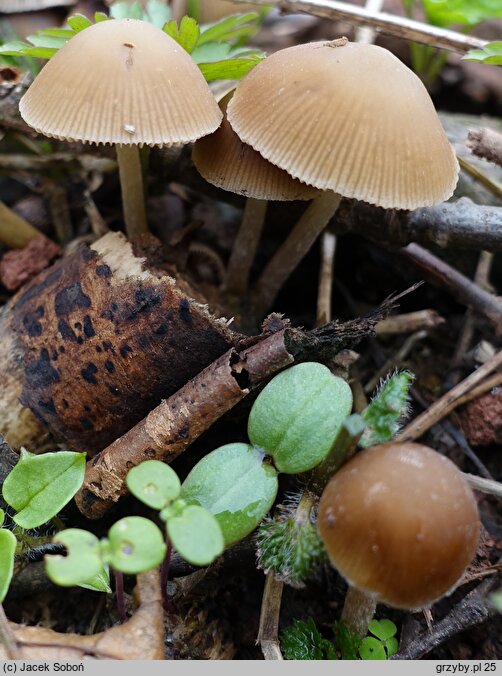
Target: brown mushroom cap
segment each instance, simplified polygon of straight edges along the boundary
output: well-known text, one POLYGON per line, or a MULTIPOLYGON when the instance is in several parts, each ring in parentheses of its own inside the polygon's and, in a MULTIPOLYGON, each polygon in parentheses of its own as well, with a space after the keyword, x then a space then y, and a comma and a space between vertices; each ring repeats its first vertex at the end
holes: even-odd
POLYGON ((354 586, 373 596, 379 601, 398 608, 416 609, 429 605, 450 590, 459 579, 475 554, 479 535, 479 518, 475 497, 457 467, 448 459, 429 448, 415 443, 395 443, 376 446, 357 455, 332 477, 321 498, 318 517, 318 527, 333 566, 354 586))
POLYGON ((213 131, 219 126, 222 115, 200 71, 186 51, 164 32, 151 24, 138 20, 125 19, 103 21, 83 30, 65 44, 41 71, 20 103, 20 113, 27 123, 45 135, 63 139, 95 143, 165 145, 190 142, 213 131))
POLYGON ((256 66, 240 83, 228 108, 228 119, 239 137, 258 151, 267 159, 301 180, 316 187, 387 208, 409 209, 436 204, 450 197, 457 182, 458 164, 427 91, 419 78, 388 50, 373 45, 353 43, 343 40, 305 44, 278 51, 256 66))
MULTIPOLYGON (((233 130, 225 116, 218 131, 199 140, 194 144, 192 156, 193 161, 200 174, 210 183, 225 190, 256 199, 273 200, 311 200, 319 194, 318 190, 301 182, 265 159, 255 150, 242 142, 233 130)), ((233 93, 229 93, 220 101, 220 108, 224 114, 233 93)))

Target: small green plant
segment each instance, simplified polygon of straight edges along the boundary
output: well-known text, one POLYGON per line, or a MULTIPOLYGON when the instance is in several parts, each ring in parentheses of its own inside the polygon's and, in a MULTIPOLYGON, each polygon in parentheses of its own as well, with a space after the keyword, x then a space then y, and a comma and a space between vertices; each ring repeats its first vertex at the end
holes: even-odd
POLYGON ((284 630, 281 635, 281 645, 284 656, 289 660, 330 660, 334 659, 351 660, 386 660, 397 652, 398 644, 396 637, 397 629, 394 623, 387 619, 377 620, 372 620, 369 627, 369 635, 363 638, 351 633, 343 623, 336 623, 333 628, 333 640, 331 641, 322 636, 313 619, 309 617, 307 621, 295 620, 292 625, 284 630))
MULTIPOLYGON (((428 23, 441 27, 462 26, 467 33, 479 23, 488 19, 502 17, 502 7, 499 0, 478 0, 474 2, 470 0, 421 0, 421 4, 428 23)), ((411 42, 410 47, 413 70, 429 83, 439 74, 446 62, 448 53, 443 50, 437 50, 429 46, 411 42)), ((502 52, 500 41, 488 45, 482 50, 472 50, 465 55, 465 59, 500 65, 502 52)), ((413 0, 403 0, 403 5, 408 18, 415 18, 415 10, 417 3, 413 0)))
MULTIPOLYGON (((110 9, 110 17, 98 11, 93 18, 95 23, 112 19, 132 18, 150 22, 161 28, 190 54, 199 67, 207 81, 222 79, 240 79, 265 57, 260 50, 245 48, 244 43, 258 31, 260 26, 260 15, 254 12, 229 16, 217 23, 202 27, 192 18, 185 15, 178 25, 170 16, 170 11, 167 5, 156 0, 149 0, 144 9, 139 2, 115 2, 110 9)), ((26 42, 15 40, 0 46, 0 57, 18 58, 23 57, 50 59, 64 44, 78 33, 92 25, 91 21, 83 15, 77 14, 68 18, 67 27, 43 29, 28 37, 26 42)))
POLYGON ((399 429, 399 424, 402 419, 409 414, 409 391, 415 376, 409 371, 400 371, 388 376, 381 384, 368 407, 361 413, 367 427, 358 444, 363 448, 391 440, 399 429))
POLYGON ((16 554, 17 540, 13 533, 2 527, 4 522, 5 512, 0 509, 0 604, 3 603, 8 591, 13 574, 15 552, 16 554))

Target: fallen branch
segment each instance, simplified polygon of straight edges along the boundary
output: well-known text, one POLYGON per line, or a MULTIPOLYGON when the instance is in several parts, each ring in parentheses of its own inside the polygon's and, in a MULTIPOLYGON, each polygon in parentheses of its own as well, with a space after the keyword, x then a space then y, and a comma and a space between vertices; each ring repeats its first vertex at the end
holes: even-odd
POLYGON ((469 132, 466 144, 476 156, 481 157, 502 167, 502 134, 488 128, 480 128, 469 132))
POLYGON ((149 413, 147 417, 105 449, 88 463, 83 487, 76 497, 78 507, 85 516, 92 519, 100 518, 126 491, 125 478, 129 469, 147 459, 157 459, 170 463, 216 421, 245 397, 254 389, 280 370, 297 361, 312 359, 327 361, 339 350, 351 346, 374 331, 374 327, 395 305, 396 297, 392 297, 368 317, 343 324, 333 322, 310 332, 290 328, 273 315, 268 320, 269 328, 275 323, 278 330, 249 348, 241 351, 232 348, 149 413))
POLYGON ((484 622, 497 612, 488 601, 487 596, 493 585, 493 578, 482 583, 461 600, 444 619, 434 625, 431 630, 419 635, 404 649, 390 659, 396 660, 416 660, 423 657, 459 633, 484 622))
POLYGON ((418 268, 427 280, 437 286, 446 290, 459 302, 466 305, 487 318, 493 325, 498 334, 502 336, 502 301, 450 266, 442 260, 416 244, 410 244, 398 252, 401 258, 411 263, 418 268))
MULTIPOLYGON (((284 12, 291 13, 304 13, 334 20, 343 20, 355 25, 362 25, 371 27, 380 32, 400 38, 417 42, 431 46, 461 53, 465 53, 470 49, 482 49, 488 41, 448 30, 384 12, 374 12, 365 8, 333 0, 280 0, 273 4, 284 12)), ((271 5, 270 0, 253 0, 254 4, 265 5, 271 5)), ((238 4, 247 0, 232 0, 238 4)))

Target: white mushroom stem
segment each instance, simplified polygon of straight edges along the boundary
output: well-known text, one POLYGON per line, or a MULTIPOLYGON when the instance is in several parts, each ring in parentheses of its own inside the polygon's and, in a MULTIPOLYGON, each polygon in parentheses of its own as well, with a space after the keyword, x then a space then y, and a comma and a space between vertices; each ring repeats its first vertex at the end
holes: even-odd
POLYGON ((257 251, 263 228, 268 202, 262 199, 247 198, 242 221, 233 246, 227 269, 226 282, 227 290, 236 295, 246 293, 248 289, 250 271, 257 251))
POLYGON ((370 621, 372 620, 376 608, 376 604, 375 600, 362 591, 353 586, 349 586, 345 599, 344 606, 341 617, 342 621, 350 631, 352 633, 362 637, 366 635, 370 621))
POLYGON ((325 191, 313 200, 293 229, 288 237, 269 262, 262 273, 253 291, 253 302, 258 315, 263 314, 270 307, 284 283, 306 254, 337 210, 342 199, 340 195, 331 191, 325 191))
POLYGON ((140 154, 140 150, 138 145, 123 145, 117 144, 116 148, 122 196, 123 211, 127 236, 131 239, 143 233, 148 232, 143 181, 143 177, 140 154))

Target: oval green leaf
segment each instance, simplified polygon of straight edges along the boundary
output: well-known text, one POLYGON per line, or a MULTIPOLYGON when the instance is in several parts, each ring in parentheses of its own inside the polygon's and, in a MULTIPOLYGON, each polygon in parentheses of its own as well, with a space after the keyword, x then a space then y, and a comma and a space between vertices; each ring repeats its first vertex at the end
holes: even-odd
POLYGON ((248 423, 248 434, 252 443, 272 456, 278 471, 293 474, 301 473, 313 468, 323 460, 330 450, 345 418, 350 414, 352 407, 352 395, 350 387, 345 380, 332 374, 328 368, 318 363, 307 362, 292 367, 274 377, 257 398, 251 410, 248 423))
POLYGON ((101 569, 98 573, 91 578, 83 582, 79 583, 78 587, 79 586, 86 589, 103 593, 112 593, 112 590, 110 586, 109 567, 105 564, 102 564, 101 569))
POLYGON ((359 650, 360 655, 362 660, 386 660, 387 656, 384 648, 382 642, 375 638, 371 637, 367 637, 362 640, 359 650))
POLYGON ((150 460, 144 462, 130 470, 127 475, 126 481, 128 489, 133 495, 151 508, 159 510, 163 508, 170 502, 174 500, 179 496, 181 484, 177 475, 171 467, 157 460, 150 460))
POLYGON ((182 484, 181 496, 187 503, 200 505, 213 514, 218 522, 224 537, 225 546, 240 540, 255 529, 269 510, 275 499, 278 488, 277 474, 273 467, 263 463, 263 454, 248 444, 236 443, 220 447, 203 458, 192 470, 182 484))
POLYGON ((59 555, 45 555, 46 573, 53 582, 61 586, 72 586, 81 585, 100 573, 102 566, 100 554, 100 542, 96 536, 82 529, 67 529, 53 537, 53 542, 64 545, 68 551, 67 556, 59 555))
POLYGON ((385 641, 395 636, 397 629, 396 625, 391 621, 387 619, 383 619, 379 620, 374 619, 369 622, 368 630, 375 636, 382 641, 385 641))
POLYGON ((166 552, 166 547, 163 536, 159 528, 151 521, 144 517, 125 517, 113 525, 108 534, 108 541, 102 549, 104 556, 113 568, 127 574, 135 574, 150 570, 161 564, 166 552))
POLYGON ((14 558, 17 544, 17 540, 13 533, 5 529, 0 529, 0 603, 2 603, 6 596, 9 588, 13 573, 14 563, 14 558))
POLYGON ((65 451, 34 455, 23 449, 18 462, 5 480, 3 486, 3 498, 17 512, 13 520, 21 527, 27 529, 38 527, 51 519, 68 503, 78 490, 83 482, 85 470, 85 454, 65 451))
POLYGON ((188 505, 180 515, 169 519, 166 525, 168 535, 174 547, 185 560, 194 565, 201 566, 208 565, 224 551, 224 538, 220 527, 216 518, 205 509, 197 505, 188 505))

